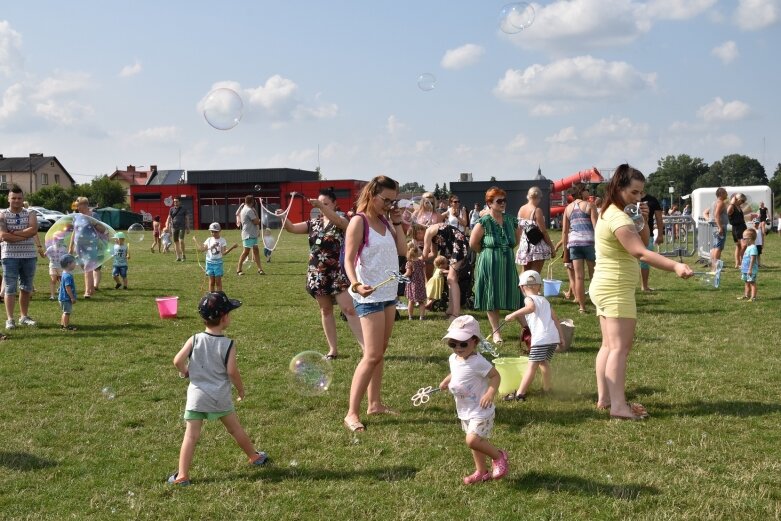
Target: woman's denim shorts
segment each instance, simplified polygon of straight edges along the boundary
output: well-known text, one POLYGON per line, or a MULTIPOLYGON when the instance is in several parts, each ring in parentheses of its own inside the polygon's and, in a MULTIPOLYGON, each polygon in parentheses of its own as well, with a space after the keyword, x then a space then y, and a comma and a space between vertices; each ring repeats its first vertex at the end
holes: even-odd
POLYGON ((356 301, 354 301, 354 305, 356 313, 359 317, 363 317, 373 313, 384 311, 385 308, 389 306, 395 306, 396 302, 394 299, 389 301, 379 302, 363 303, 359 303, 356 301))

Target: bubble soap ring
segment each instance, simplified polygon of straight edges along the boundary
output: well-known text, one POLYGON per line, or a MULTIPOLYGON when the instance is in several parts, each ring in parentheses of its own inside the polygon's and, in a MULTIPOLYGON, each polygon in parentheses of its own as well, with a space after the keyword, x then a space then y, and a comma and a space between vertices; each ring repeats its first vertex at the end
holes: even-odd
POLYGON ((440 391, 441 389, 430 386, 419 388, 419 390, 410 398, 414 407, 417 407, 425 404, 429 402, 432 394, 440 391))
POLYGON ((695 272, 691 273, 696 277, 699 278, 702 282, 708 285, 712 284, 714 288, 719 288, 721 276, 723 269, 724 264, 723 260, 719 259, 716 264, 716 268, 714 271, 702 272, 695 272))
POLYGON ((388 271, 389 277, 385 280, 379 283, 372 288, 376 289, 395 280, 401 283, 408 283, 411 281, 410 278, 403 275, 396 271, 388 271))

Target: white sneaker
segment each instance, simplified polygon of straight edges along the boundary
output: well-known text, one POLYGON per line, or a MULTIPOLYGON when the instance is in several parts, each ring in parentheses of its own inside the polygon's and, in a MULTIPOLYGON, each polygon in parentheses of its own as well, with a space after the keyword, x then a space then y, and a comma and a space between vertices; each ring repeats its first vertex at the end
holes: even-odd
POLYGON ((19 322, 21 325, 30 326, 36 326, 37 322, 32 319, 31 317, 27 316, 21 316, 19 322))
POLYGON ((16 328, 16 326, 13 319, 7 319, 6 322, 5 326, 6 330, 11 330, 16 328))

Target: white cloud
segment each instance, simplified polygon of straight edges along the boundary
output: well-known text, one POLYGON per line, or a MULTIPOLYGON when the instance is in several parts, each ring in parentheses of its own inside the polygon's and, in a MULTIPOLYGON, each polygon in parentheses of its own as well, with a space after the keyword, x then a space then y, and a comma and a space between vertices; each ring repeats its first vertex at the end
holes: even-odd
POLYGON ((315 119, 326 119, 335 117, 338 113, 338 106, 332 102, 327 104, 323 104, 316 106, 307 106, 300 103, 293 111, 293 117, 298 120, 315 119))
POLYGON ((126 65, 119 71, 119 76, 125 78, 134 76, 138 74, 142 71, 142 64, 137 60, 131 65, 126 65))
POLYGON ((280 107, 294 100, 294 97, 298 89, 296 83, 277 74, 269 78, 264 85, 253 88, 246 89, 249 103, 254 105, 258 105, 270 111, 276 110, 280 107))
POLYGON ((738 136, 734 134, 724 134, 726 135, 719 136, 715 138, 716 143, 720 146, 726 149, 730 149, 734 150, 737 149, 743 145, 743 140, 738 136))
POLYGON ((1 122, 9 118, 20 110, 24 103, 24 99, 23 85, 20 83, 16 83, 7 88, 3 94, 2 101, 0 105, 0 122, 1 122))
POLYGON ((2 20, 0 23, 0 74, 8 76, 21 69, 23 65, 24 59, 21 52, 22 38, 20 34, 12 28, 8 21, 2 20))
POLYGON ((386 127, 387 133, 392 136, 396 136, 402 131, 406 128, 406 125, 399 120, 395 115, 390 115, 387 119, 386 127))
POLYGON ((536 15, 533 25, 527 30, 512 36, 502 34, 521 47, 539 49, 559 53, 569 53, 582 52, 588 49, 601 48, 629 44, 650 29, 650 24, 644 11, 644 6, 637 4, 631 0, 558 0, 545 6, 534 4, 536 15))
POLYGON ((144 129, 134 134, 131 138, 134 141, 149 143, 173 143, 178 141, 180 137, 180 129, 176 126, 173 125, 169 126, 153 127, 144 129))
POLYGON ((735 41, 729 40, 718 46, 712 49, 711 54, 715 56, 721 60, 725 65, 731 63, 739 56, 739 52, 735 41))
POLYGON ((676 20, 685 20, 699 15, 708 10, 716 4, 716 0, 650 0, 645 7, 649 16, 657 19, 676 20))
POLYGON ((94 114, 92 107, 74 101, 58 102, 52 99, 48 99, 35 104, 35 113, 40 116, 49 121, 59 124, 71 126, 94 114))
POLYGON ((737 121, 747 118, 750 114, 751 110, 748 104, 737 100, 728 102, 724 102, 720 97, 716 97, 712 102, 701 107, 697 112, 698 117, 707 123, 726 121, 737 121))
POLYGON ((569 126, 548 137, 545 138, 545 141, 549 143, 565 143, 579 140, 574 126, 569 126))
POLYGON ((655 87, 656 75, 652 73, 641 73, 626 62, 609 62, 589 56, 578 57, 562 59, 546 65, 535 64, 523 70, 508 69, 499 81, 493 91, 497 97, 507 100, 531 100, 542 99, 546 100, 603 99, 616 99, 625 98, 637 91, 655 87))
POLYGON ((735 21, 740 28, 744 30, 757 30, 765 28, 777 23, 781 18, 781 0, 739 0, 734 16, 735 21))
POLYGON ((76 93, 87 89, 92 85, 90 75, 86 73, 76 72, 67 72, 55 71, 54 75, 46 78, 38 84, 30 95, 30 99, 35 100, 47 100, 54 97, 59 97, 63 95, 76 93))
POLYGON ((583 133, 584 137, 601 139, 608 138, 614 138, 625 139, 635 137, 643 137, 648 135, 649 131, 649 125, 644 123, 633 123, 630 119, 625 117, 621 118, 613 116, 601 119, 593 125, 587 128, 583 133))
POLYGON ((527 145, 528 141, 527 137, 523 134, 519 133, 506 145, 505 149, 510 152, 517 151, 524 148, 527 145))
POLYGON ((529 113, 534 116, 546 117, 551 116, 565 114, 571 112, 572 108, 570 105, 562 103, 551 104, 542 102, 543 103, 538 103, 532 106, 529 113))
POLYGON ((446 69, 457 70, 475 64, 480 58, 484 52, 483 47, 470 43, 457 48, 448 50, 443 57, 441 61, 441 66, 446 69))

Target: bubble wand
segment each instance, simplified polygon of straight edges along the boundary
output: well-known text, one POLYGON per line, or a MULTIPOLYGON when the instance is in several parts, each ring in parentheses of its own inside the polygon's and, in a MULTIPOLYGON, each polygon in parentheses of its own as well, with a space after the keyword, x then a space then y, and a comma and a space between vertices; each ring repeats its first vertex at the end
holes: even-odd
MULTIPOLYGON (((279 213, 269 210, 263 203, 262 197, 258 198, 261 212, 265 212, 269 215, 276 217, 282 217, 282 222, 276 238, 269 249, 264 239, 264 247, 272 252, 274 252, 278 244, 278 241, 284 229, 285 223, 292 207, 293 201, 296 195, 301 195, 296 192, 292 192, 287 208, 279 213)), ((264 231, 268 227, 264 225, 264 220, 261 215, 260 222, 260 228, 261 236, 265 236, 264 231)))
POLYGON ((387 284, 395 280, 401 283, 406 283, 410 282, 410 278, 403 275, 396 271, 388 271, 389 277, 385 280, 372 287, 375 290, 382 286, 387 284))
POLYGON ((712 284, 714 288, 719 288, 721 275, 724 264, 720 258, 716 263, 716 268, 714 271, 702 272, 693 272, 692 274, 704 283, 710 285, 712 284))
POLYGON ((412 403, 414 407, 417 407, 425 404, 429 402, 432 394, 440 391, 440 388, 431 386, 427 386, 419 389, 411 398, 412 403))
MULTIPOLYGON (((485 354, 489 354, 495 358, 499 357, 500 355, 495 346, 485 338, 481 336, 481 338, 476 347, 481 353, 485 354)), ((493 330, 490 334, 491 338, 497 332, 503 328, 507 323, 507 321, 502 321, 497 328, 493 330)))

